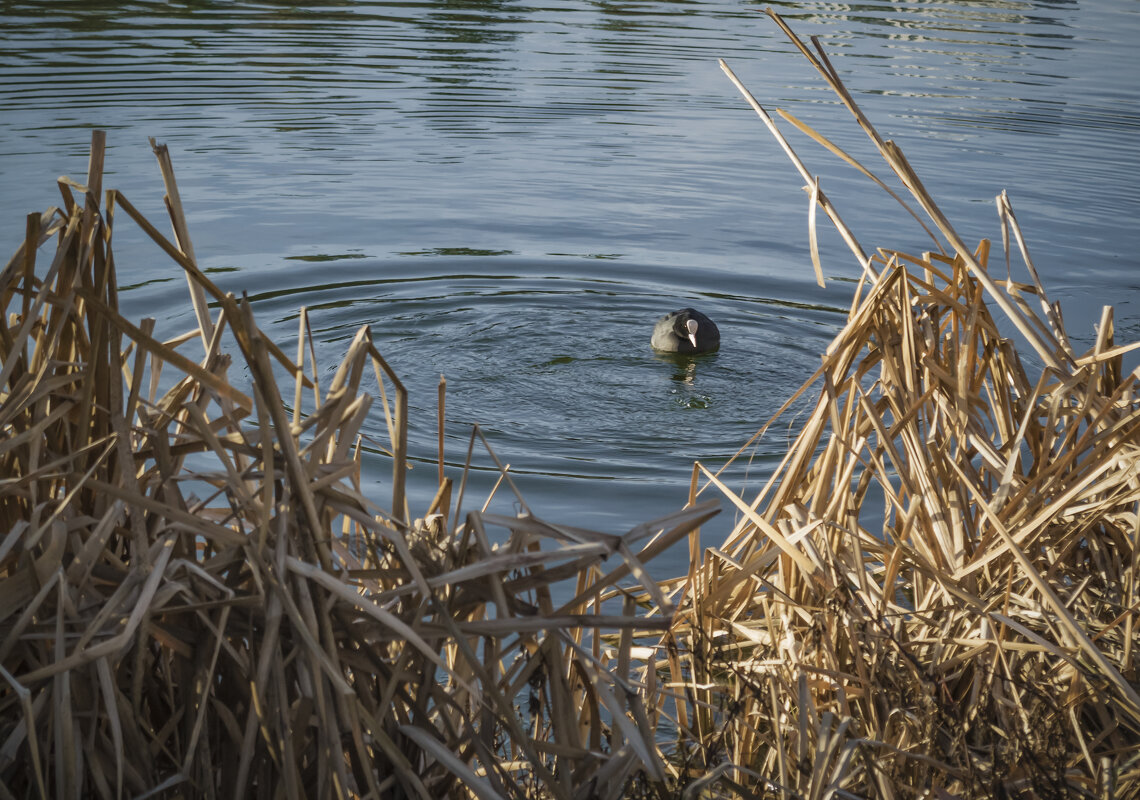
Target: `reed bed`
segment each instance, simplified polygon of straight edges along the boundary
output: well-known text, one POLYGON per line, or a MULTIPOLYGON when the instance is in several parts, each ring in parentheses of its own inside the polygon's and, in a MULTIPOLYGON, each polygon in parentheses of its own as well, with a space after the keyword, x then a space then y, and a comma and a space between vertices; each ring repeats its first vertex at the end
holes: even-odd
MULTIPOLYGON (((698 463, 693 485, 727 496, 739 518, 726 542, 694 557, 671 634, 684 656, 676 681, 688 694, 677 757, 697 776, 716 770, 718 791, 778 797, 1140 798, 1140 702, 1137 544, 1140 531, 1140 393, 1136 373, 1125 374, 1122 357, 1132 346, 1115 345, 1112 308, 1105 308, 1092 349, 1077 353, 1035 271, 1006 194, 997 199, 1007 262, 1001 278, 989 272, 990 243, 967 248, 894 143, 883 140, 852 99, 818 41, 807 45, 772 11, 768 12, 847 106, 922 214, 894 195, 915 220, 923 220, 935 247, 920 257, 885 248, 868 257, 770 116, 722 61, 725 71, 771 130, 805 179, 811 199, 812 250, 819 273, 814 215, 820 208, 836 223, 863 274, 848 319, 806 387, 818 387, 818 399, 773 477, 754 498, 744 499, 698 463), (1042 367, 1032 376, 1014 344, 1025 344, 1042 367), (1021 255, 1030 283, 1010 278, 1013 252, 1021 255)), ((787 114, 782 117, 886 188, 885 183, 817 132, 787 114)))
MULTIPOLYGON (((635 783, 656 797, 665 794, 666 772, 654 738, 655 694, 635 689, 633 642, 669 628, 671 606, 639 607, 613 587, 629 574, 648 585, 644 563, 717 512, 716 503, 684 509, 616 536, 543 522, 517 497, 522 513, 506 518, 463 506, 466 469, 456 490, 440 464, 439 493, 419 519, 405 511, 407 393, 362 328, 325 388, 303 312, 295 359, 288 358, 255 324, 248 302, 223 293, 197 268, 168 152, 156 144, 174 236, 168 240, 118 191, 100 192, 104 136, 95 132, 86 184, 60 179, 63 206, 27 217, 25 242, 1 274, 0 382, 0 797, 205 797, 264 798, 617 797, 635 783), (134 324, 118 313, 113 233, 125 216, 142 228, 187 276, 198 327, 164 342, 154 337, 154 320, 134 324), (383 510, 361 494, 360 430, 372 402, 366 383, 382 398, 393 466, 391 507, 383 510), (552 586, 569 581, 575 596, 558 603, 552 586), (248 376, 239 387, 227 377, 236 363, 248 376)), ((469 466, 482 436, 475 430, 467 458, 469 466)))
MULTIPOLYGON (((1106 308, 1091 351, 1077 353, 1033 268, 1007 197, 999 197, 1007 276, 991 276, 989 243, 967 249, 894 144, 881 139, 850 97, 817 41, 809 48, 771 14, 852 111, 919 210, 893 195, 936 245, 919 256, 882 248, 868 256, 764 109, 726 68, 809 184, 812 252, 821 281, 814 217, 821 208, 841 231, 863 274, 847 322, 800 393, 819 392, 782 464, 757 496, 746 500, 698 461, 687 507, 616 535, 536 517, 476 427, 461 476, 445 474, 441 429, 437 496, 417 517, 406 507, 407 393, 363 327, 325 388, 304 310, 292 358, 258 328, 248 302, 220 291, 197 266, 168 151, 155 143, 173 237, 168 239, 118 191, 102 192, 103 134, 95 132, 86 183, 59 179, 63 206, 27 216, 25 240, 0 277, 0 748, 0 797, 468 798, 935 798, 1140 797, 1140 685, 1137 674, 1137 540, 1140 535, 1140 392, 1106 308), (197 327, 161 341, 153 320, 128 321, 118 310, 113 234, 115 223, 138 225, 186 276, 197 327), (361 491, 361 427, 369 412, 385 415, 392 495, 381 504, 361 491), (478 460, 494 464, 520 512, 505 517, 464 499, 468 470, 478 460), (721 546, 702 549, 699 529, 727 500, 739 520, 721 546), (654 581, 646 564, 688 541, 689 574, 654 581), (1011 280, 1012 251, 1021 252, 1030 283, 1011 280), (1042 366, 1031 376, 1016 348, 1020 342, 1042 366)), ((882 183, 820 134, 785 114, 790 123, 882 183)))

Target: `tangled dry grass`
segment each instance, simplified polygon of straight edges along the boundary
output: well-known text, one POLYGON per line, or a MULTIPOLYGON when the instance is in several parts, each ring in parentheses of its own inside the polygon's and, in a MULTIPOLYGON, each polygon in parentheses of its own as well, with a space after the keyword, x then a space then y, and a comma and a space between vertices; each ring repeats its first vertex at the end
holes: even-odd
MULTIPOLYGON (((323 389, 304 312, 293 359, 258 329, 248 303, 220 291, 197 267, 167 151, 156 145, 174 237, 169 241, 118 191, 101 192, 103 134, 95 133, 86 184, 60 179, 63 207, 27 217, 25 242, 0 275, 0 678, 0 797, 419 797, 1127 798, 1140 796, 1137 551, 1140 528, 1140 385, 1124 367, 1107 308, 1090 352, 1076 353, 1028 258, 1007 198, 999 198, 1007 259, 1017 243, 1032 283, 991 276, 988 243, 967 250, 896 146, 881 139, 850 98, 817 42, 813 51, 786 30, 852 111, 934 227, 935 252, 915 256, 884 249, 869 258, 789 146, 788 154, 805 175, 813 209, 823 209, 840 229, 863 270, 849 318, 800 394, 818 386, 818 400, 780 467, 756 498, 744 499, 698 462, 688 506, 617 536, 544 521, 528 510, 509 518, 464 505, 464 484, 440 473, 437 497, 418 519, 405 508, 407 394, 363 328, 323 389), (167 342, 155 339, 153 321, 130 322, 118 312, 113 233, 126 214, 186 273, 198 327, 167 342), (392 496, 387 510, 362 494, 358 435, 376 388, 388 424, 392 496), (722 546, 702 549, 699 530, 727 497, 740 520, 722 546), (654 582, 646 562, 688 540, 690 573, 654 582), (1013 330, 1043 366, 1031 376, 1006 330, 1013 330), (236 361, 248 375, 238 386, 227 377, 236 361)), ((494 453, 475 429, 468 452, 494 453)), ((739 86, 786 147, 767 111, 739 86)), ((500 491, 517 492, 504 468, 500 491)))
POLYGON ((26 241, 0 279, 8 322, 3 328, 0 512, 5 533, 0 549, 2 796, 391 797, 590 795, 591 786, 622 787, 634 771, 663 787, 666 775, 648 720, 657 700, 631 689, 631 636, 669 627, 668 603, 643 611, 629 602, 605 605, 600 598, 626 575, 645 577, 643 563, 718 511, 708 502, 614 536, 547 524, 529 513, 509 519, 463 508, 463 488, 445 477, 426 516, 411 521, 404 507, 407 405, 404 389, 362 329, 327 388, 321 388, 304 314, 294 362, 258 329, 247 303, 221 293, 195 265, 168 152, 157 145, 175 237, 171 243, 113 189, 99 205, 103 136, 95 133, 87 185, 60 180, 65 207, 28 217, 26 241), (118 313, 113 243, 115 214, 129 216, 187 273, 199 327, 169 342, 153 338, 153 319, 135 325, 118 313), (390 511, 378 508, 360 493, 359 429, 373 401, 362 389, 371 367, 389 424, 393 493, 390 511), (252 398, 226 379, 235 358, 248 370, 252 398), (577 597, 556 606, 550 586, 576 579, 577 597), (57 249, 46 270, 36 255, 51 240, 57 249), (280 392, 282 373, 293 381, 289 405, 280 392), (202 351, 194 360, 179 351, 194 345, 202 351), (621 632, 609 646, 600 631, 621 632))

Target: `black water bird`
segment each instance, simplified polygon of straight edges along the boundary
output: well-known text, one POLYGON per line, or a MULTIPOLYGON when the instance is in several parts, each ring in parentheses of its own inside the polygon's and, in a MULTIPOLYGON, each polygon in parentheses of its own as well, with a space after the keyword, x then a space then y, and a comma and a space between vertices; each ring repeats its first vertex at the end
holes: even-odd
POLYGON ((715 352, 719 348, 720 334, 716 324, 704 314, 692 308, 684 308, 665 315, 656 322, 651 341, 653 349, 662 352, 685 354, 698 354, 715 352))

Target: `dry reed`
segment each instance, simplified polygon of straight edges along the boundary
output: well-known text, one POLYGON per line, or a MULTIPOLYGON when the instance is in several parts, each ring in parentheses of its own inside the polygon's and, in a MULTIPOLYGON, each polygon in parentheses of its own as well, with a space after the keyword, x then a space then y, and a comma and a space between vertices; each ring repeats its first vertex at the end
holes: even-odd
MULTIPOLYGON (((636 607, 614 586, 628 574, 645 581, 645 562, 716 513, 715 503, 684 509, 619 536, 548 524, 528 512, 509 518, 462 508, 463 481, 452 503, 453 481, 442 474, 436 499, 418 520, 405 512, 407 394, 363 328, 323 391, 304 312, 294 362, 258 329, 248 303, 223 293, 197 268, 168 152, 156 145, 175 241, 168 240, 114 189, 100 202, 104 135, 96 131, 86 185, 60 179, 64 207, 28 216, 24 244, 0 275, 0 300, 7 318, 0 330, 0 531, 0 797, 578 797, 617 797, 633 779, 662 796, 667 778, 648 719, 657 700, 634 690, 631 651, 636 641, 669 627, 669 607, 636 607), (112 233, 125 213, 186 272, 198 327, 167 342, 155 339, 153 319, 135 325, 119 314, 112 233), (360 491, 359 431, 373 399, 362 391, 370 366, 383 402, 393 466, 391 509, 375 507, 360 491), (578 597, 558 606, 552 584, 573 579, 578 597), (226 375, 236 359, 248 373, 248 389, 231 384, 226 375), (49 265, 38 254, 49 241, 56 247, 49 265)), ((474 431, 467 464, 481 436, 474 431)))
MULTIPOLYGON (((1136 373, 1126 374, 1114 339, 1112 309, 1105 308, 1093 349, 1077 354, 1033 267, 1006 194, 998 198, 1008 273, 1015 241, 1033 282, 1027 286, 988 273, 989 244, 968 250, 894 143, 882 139, 847 92, 818 40, 809 49, 772 11, 768 12, 853 113, 890 168, 947 244, 919 257, 883 248, 868 258, 766 111, 722 62, 725 71, 776 136, 805 179, 812 203, 830 216, 857 258, 863 274, 847 323, 825 352, 820 369, 804 388, 820 386, 818 401, 770 482, 749 503, 698 463, 693 481, 733 502, 740 520, 724 544, 694 561, 671 635, 682 658, 673 680, 690 694, 677 757, 695 776, 719 770, 709 790, 791 798, 860 797, 864 798, 1140 797, 1140 684, 1137 669, 1137 540, 1140 535, 1140 393, 1136 373), (1031 378, 1003 326, 1017 332, 1045 367, 1031 378)), ((885 188, 885 184, 816 131, 783 116, 885 188)))
MULTIPOLYGON (((1024 257, 1032 286, 988 274, 989 244, 967 250, 894 144, 881 139, 847 93, 819 44, 810 50, 772 14, 847 105, 947 246, 919 257, 882 249, 869 258, 761 105, 729 73, 807 179, 816 274, 815 208, 833 219, 864 274, 846 324, 799 395, 819 385, 819 398, 775 475, 751 502, 696 463, 689 507, 616 536, 543 521, 532 515, 501 464, 502 481, 524 511, 512 518, 463 507, 466 469, 457 488, 440 466, 437 498, 414 520, 405 501, 407 401, 404 388, 362 328, 323 391, 305 312, 292 360, 256 326, 248 303, 220 291, 197 267, 168 152, 156 145, 175 240, 168 240, 117 191, 101 192, 103 134, 95 133, 86 185, 60 178, 63 207, 27 217, 25 242, 0 275, 0 633, 0 797, 530 798, 1140 797, 1136 558, 1140 524, 1140 386, 1124 369, 1107 308, 1092 351, 1076 354, 1031 265, 1007 197, 998 198, 1001 220, 1024 257), (119 314, 112 239, 116 214, 129 216, 187 275, 197 328, 165 342, 119 314), (393 464, 391 508, 379 508, 360 491, 359 431, 372 403, 365 381, 376 380, 393 464), (644 564, 687 538, 692 561, 688 575, 656 583, 644 564), (727 497, 740 519, 723 545, 702 551, 698 530, 727 497), (1000 326, 1009 324, 1046 366, 1033 379, 1000 326), (235 360, 250 377, 239 387, 226 377, 235 360)), ((493 452, 475 429, 466 460, 493 452)), ((806 125, 783 116, 851 163, 856 162, 806 125)))

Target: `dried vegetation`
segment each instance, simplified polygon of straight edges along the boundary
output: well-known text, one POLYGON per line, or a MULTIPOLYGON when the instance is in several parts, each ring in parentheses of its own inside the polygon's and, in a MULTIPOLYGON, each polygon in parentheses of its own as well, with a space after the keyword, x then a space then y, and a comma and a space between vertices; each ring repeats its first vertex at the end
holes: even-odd
MULTIPOLYGON (((855 106, 817 43, 814 52, 785 29, 848 106, 932 225, 933 252, 917 256, 882 249, 868 258, 761 106, 737 83, 808 180, 812 212, 821 207, 840 229, 863 270, 849 318, 800 394, 818 386, 818 400, 779 468, 756 498, 744 499, 698 462, 687 507, 617 536, 542 521, 527 510, 510 518, 464 507, 464 487, 440 472, 437 499, 414 520, 405 507, 407 395, 363 329, 323 390, 304 313, 294 359, 265 337, 246 302, 222 293, 197 268, 167 151, 156 145, 174 237, 169 241, 117 191, 101 192, 103 136, 95 134, 86 185, 60 179, 63 207, 27 217, 26 241, 0 276, 0 691, 0 797, 732 797, 1140 797, 1136 547, 1140 531, 1140 386, 1124 367, 1107 308, 1092 351, 1076 353, 1029 260, 1007 198, 998 198, 1008 261, 1015 241, 1033 283, 994 278, 987 270, 989 247, 966 248, 893 143, 883 141, 855 106), (199 327, 170 341, 155 339, 153 321, 131 322, 118 313, 112 232, 128 216, 186 273, 199 327), (382 510, 360 492, 359 432, 375 386, 387 421, 393 467, 391 507, 382 510), (692 559, 688 575, 654 582, 645 563, 686 538, 692 559), (739 521, 723 545, 702 550, 698 528, 728 499, 739 521), (1014 331, 1042 366, 1032 378, 1004 328, 1014 331), (248 375, 238 387, 226 377, 235 359, 248 375)), ((468 452, 495 456, 476 429, 468 452)))

